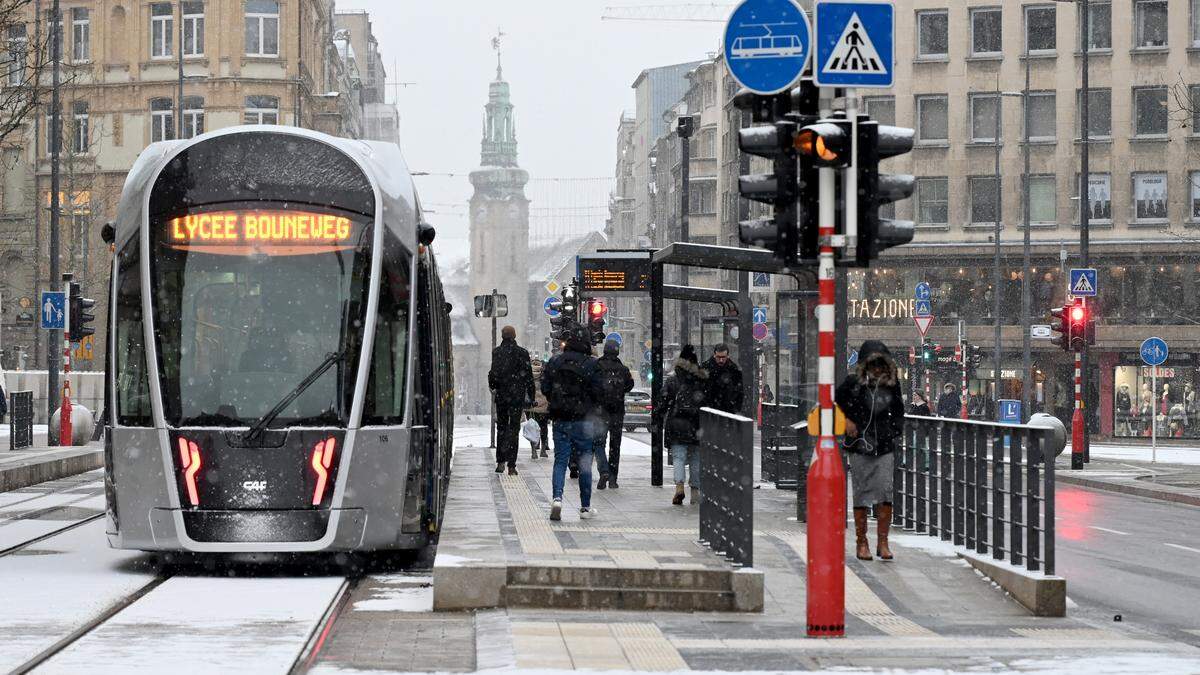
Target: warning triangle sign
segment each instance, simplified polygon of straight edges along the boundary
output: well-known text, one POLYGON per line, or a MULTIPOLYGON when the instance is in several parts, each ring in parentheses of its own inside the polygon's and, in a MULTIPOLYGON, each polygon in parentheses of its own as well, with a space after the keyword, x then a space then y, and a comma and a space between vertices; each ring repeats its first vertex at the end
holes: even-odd
POLYGON ((1072 289, 1072 294, 1077 295, 1090 295, 1096 293, 1088 275, 1083 274, 1080 275, 1072 289))
POLYGON ((885 74, 887 66, 881 58, 856 11, 851 16, 839 39, 838 44, 832 52, 823 69, 826 73, 859 74, 885 74))
POLYGON ((916 325, 922 337, 924 337, 934 320, 934 316, 916 316, 914 319, 916 325))

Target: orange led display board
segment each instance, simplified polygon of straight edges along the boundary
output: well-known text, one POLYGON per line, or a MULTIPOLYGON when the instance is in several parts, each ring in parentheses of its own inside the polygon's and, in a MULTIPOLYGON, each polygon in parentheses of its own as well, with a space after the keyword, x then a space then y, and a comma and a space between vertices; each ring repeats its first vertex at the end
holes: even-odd
POLYGON ((353 248, 353 238, 359 229, 354 221, 344 216, 322 213, 287 210, 231 210, 190 214, 166 220, 164 242, 176 249, 233 255, 256 253, 275 255, 298 255, 353 248))

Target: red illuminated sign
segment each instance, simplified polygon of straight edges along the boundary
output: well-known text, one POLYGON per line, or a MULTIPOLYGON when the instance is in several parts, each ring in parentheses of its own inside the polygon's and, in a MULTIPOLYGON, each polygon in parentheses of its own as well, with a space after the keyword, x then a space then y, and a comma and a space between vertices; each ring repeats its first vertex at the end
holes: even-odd
POLYGON ((311 212, 274 210, 238 210, 200 213, 173 218, 166 222, 166 243, 177 249, 236 255, 257 252, 275 255, 292 255, 348 249, 352 247, 351 239, 356 230, 354 221, 344 216, 311 212))

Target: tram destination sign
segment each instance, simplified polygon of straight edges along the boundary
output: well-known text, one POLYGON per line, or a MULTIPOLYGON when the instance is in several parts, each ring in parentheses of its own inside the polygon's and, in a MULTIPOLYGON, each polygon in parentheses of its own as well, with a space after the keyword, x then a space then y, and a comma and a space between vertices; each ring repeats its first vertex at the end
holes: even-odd
POLYGON ((597 294, 612 295, 649 293, 652 268, 649 252, 638 251, 636 252, 602 252, 580 255, 577 259, 578 276, 583 294, 597 294))
POLYGON ((325 213, 287 210, 268 210, 248 209, 194 213, 167 219, 164 224, 162 241, 175 249, 232 255, 243 255, 251 252, 279 255, 292 255, 349 249, 362 227, 352 219, 344 216, 325 213))

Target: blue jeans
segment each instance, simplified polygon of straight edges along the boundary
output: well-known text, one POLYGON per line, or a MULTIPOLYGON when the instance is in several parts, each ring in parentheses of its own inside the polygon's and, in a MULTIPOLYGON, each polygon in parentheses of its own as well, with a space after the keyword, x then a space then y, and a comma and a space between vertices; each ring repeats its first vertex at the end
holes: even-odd
POLYGON ((685 483, 685 469, 691 468, 687 472, 689 486, 698 489, 700 485, 700 449, 698 445, 677 443, 671 445, 671 453, 673 460, 674 483, 678 485, 685 483))
POLYGON ((593 439, 592 425, 587 420, 569 421, 557 421, 553 421, 554 461, 552 480, 553 499, 562 500, 566 475, 572 454, 578 456, 579 470, 580 503, 583 508, 589 508, 592 488, 591 476, 593 439))

